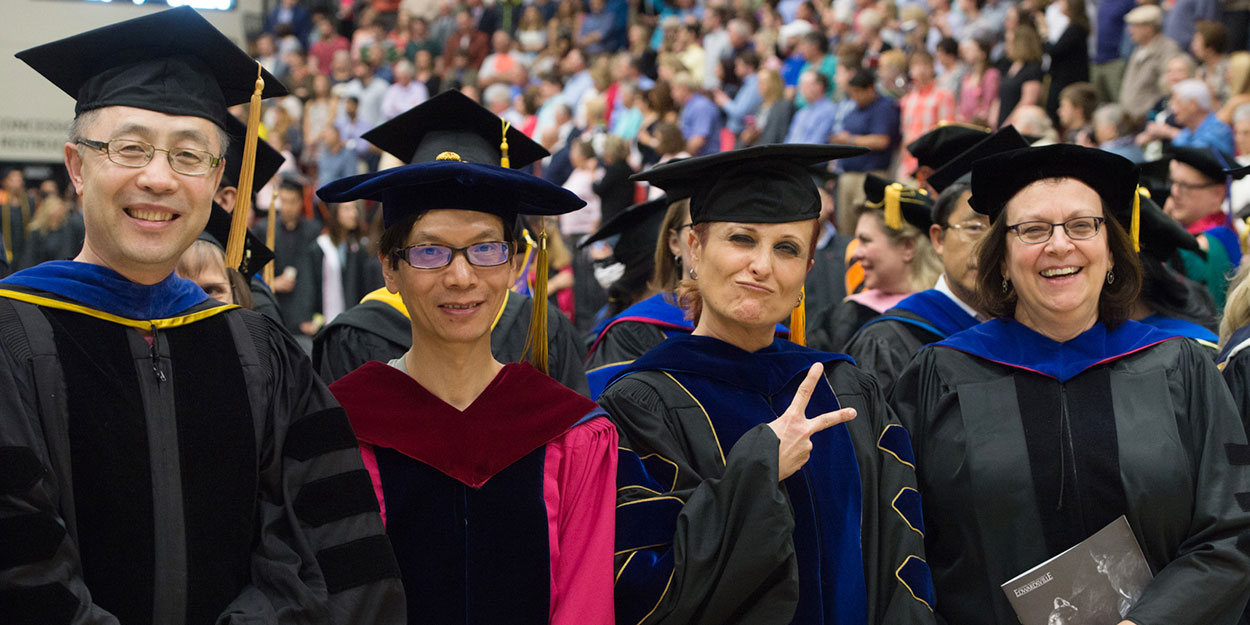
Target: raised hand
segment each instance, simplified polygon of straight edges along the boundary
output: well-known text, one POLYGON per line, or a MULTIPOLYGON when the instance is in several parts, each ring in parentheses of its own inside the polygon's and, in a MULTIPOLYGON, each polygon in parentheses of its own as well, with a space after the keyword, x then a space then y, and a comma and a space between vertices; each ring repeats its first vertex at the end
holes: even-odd
POLYGON ((812 365, 806 377, 799 387, 790 405, 784 413, 769 424, 779 439, 779 481, 783 481, 799 470, 808 460, 812 449, 811 436, 820 431, 852 419, 857 415, 853 408, 846 408, 822 414, 809 419, 805 415, 807 406, 817 384, 823 376, 823 364, 817 363, 812 365))

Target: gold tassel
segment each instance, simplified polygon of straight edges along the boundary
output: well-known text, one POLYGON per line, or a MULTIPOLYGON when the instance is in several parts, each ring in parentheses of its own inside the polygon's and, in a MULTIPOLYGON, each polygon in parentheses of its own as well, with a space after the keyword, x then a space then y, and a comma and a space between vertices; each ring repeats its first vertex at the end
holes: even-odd
POLYGON ((1131 216, 1130 229, 1130 235, 1133 245, 1134 251, 1140 251, 1140 194, 1141 188, 1139 185, 1134 193, 1131 216))
MULTIPOLYGON (((272 251, 275 245, 276 205, 278 194, 279 184, 275 184, 272 192, 270 204, 267 217, 266 246, 272 251)), ((276 261, 272 259, 263 269, 263 278, 266 284, 271 286, 275 277, 274 273, 276 261)))
POLYGON ((532 314, 525 348, 523 352, 524 358, 546 375, 548 371, 547 312, 547 277, 549 266, 546 229, 544 220, 543 228, 539 235, 537 261, 535 271, 535 285, 532 292, 532 314))
POLYGON ((508 153, 509 148, 506 135, 510 125, 508 121, 501 119, 502 125, 502 137, 500 147, 501 153, 500 166, 504 168, 510 168, 510 161, 508 153))
POLYGON ((904 187, 899 183, 895 182, 886 187, 884 194, 884 225, 893 230, 901 230, 903 226, 901 212, 901 194, 904 187))
POLYGON ((805 327, 806 323, 805 316, 805 287, 801 287, 800 292, 800 300, 791 313, 790 326, 790 341, 798 345, 805 346, 805 327))
POLYGON ((264 81, 261 75, 262 66, 257 62, 257 77, 249 106, 249 113, 237 191, 238 198, 232 217, 230 232, 227 247, 227 267, 238 267, 242 261, 248 220, 251 208, 251 198, 255 163, 257 136, 261 111, 261 98, 264 87, 264 81))

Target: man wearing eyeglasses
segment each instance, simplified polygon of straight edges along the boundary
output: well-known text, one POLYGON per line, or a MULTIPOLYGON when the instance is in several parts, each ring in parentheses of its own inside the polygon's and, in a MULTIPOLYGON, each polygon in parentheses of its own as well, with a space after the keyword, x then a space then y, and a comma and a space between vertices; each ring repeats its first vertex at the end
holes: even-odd
POLYGON ((1239 266, 1241 259, 1240 243, 1223 210, 1226 194, 1224 169, 1236 162, 1229 156, 1220 154, 1204 147, 1173 147, 1167 156, 1172 160, 1169 164, 1170 192, 1164 204, 1164 211, 1198 239, 1202 253, 1180 249, 1179 266, 1175 267, 1187 277, 1204 285, 1212 295, 1216 310, 1223 310, 1229 274, 1239 266))
MULTIPOLYGON (((0 624, 403 623, 404 609, 398 572, 349 423, 289 336, 262 315, 212 301, 196 284, 173 274, 180 255, 203 232, 224 171, 226 107, 249 100, 258 65, 191 9, 175 9, 104 27, 21 52, 17 56, 77 100, 76 115, 65 150, 66 167, 84 208, 85 242, 76 260, 44 263, 0 282, 0 624)), ((262 72, 264 97, 286 94, 274 77, 262 72)))
POLYGON ((913 294, 860 328, 844 348, 861 368, 874 372, 887 398, 899 373, 921 348, 976 325, 987 318, 976 306, 976 248, 989 228, 989 220, 969 206, 970 185, 967 179, 974 160, 1029 145, 1011 126, 1006 126, 951 159, 927 178, 926 183, 938 195, 932 212, 933 223, 929 229, 930 241, 942 262, 944 271, 933 288, 913 294))

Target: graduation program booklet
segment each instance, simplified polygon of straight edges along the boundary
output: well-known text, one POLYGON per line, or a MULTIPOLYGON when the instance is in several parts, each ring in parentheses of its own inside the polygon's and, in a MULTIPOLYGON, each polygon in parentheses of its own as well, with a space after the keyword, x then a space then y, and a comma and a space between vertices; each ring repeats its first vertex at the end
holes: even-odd
POLYGON ((1152 579, 1152 573, 1126 519, 1123 515, 1090 537, 1065 551, 1001 585, 1022 625, 1116 625, 1134 604, 1152 579))

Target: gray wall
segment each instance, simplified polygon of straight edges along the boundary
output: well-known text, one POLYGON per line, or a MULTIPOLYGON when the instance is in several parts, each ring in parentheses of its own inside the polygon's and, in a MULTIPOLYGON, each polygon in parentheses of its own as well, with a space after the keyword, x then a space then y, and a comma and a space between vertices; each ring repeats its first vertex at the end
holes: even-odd
MULTIPOLYGON (((59 163, 63 161, 63 149, 74 106, 72 98, 48 82, 13 55, 21 50, 97 27, 163 10, 162 6, 136 6, 129 0, 113 0, 109 3, 56 0, 3 0, 0 14, 4 27, 0 29, 0 161, 59 163)), ((244 45, 244 29, 249 25, 254 28, 261 16, 264 0, 236 0, 236 8, 229 11, 201 11, 202 15, 240 46, 244 45)))

